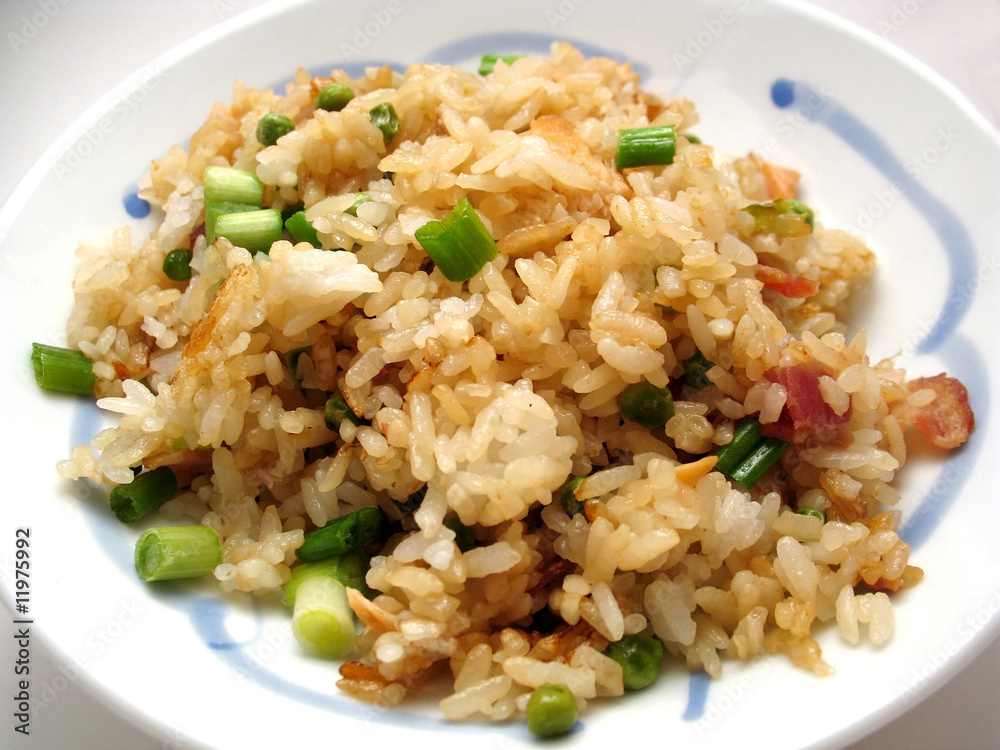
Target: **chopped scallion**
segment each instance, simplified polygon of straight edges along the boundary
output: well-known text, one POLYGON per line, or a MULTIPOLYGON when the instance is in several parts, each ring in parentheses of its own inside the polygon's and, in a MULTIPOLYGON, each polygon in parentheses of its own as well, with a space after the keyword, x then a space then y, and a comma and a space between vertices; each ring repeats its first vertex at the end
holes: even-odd
POLYGON ((298 211, 285 220, 284 224, 285 228, 292 236, 296 242, 307 242, 316 248, 322 247, 317 233, 311 222, 307 219, 304 211, 298 211))
POLYGON ((335 431, 339 431, 341 422, 346 419, 356 425, 360 425, 362 421, 353 411, 348 405, 343 395, 337 393, 327 399, 324 410, 324 419, 328 428, 335 431))
POLYGON ((162 269, 166 277, 173 281, 185 281, 191 278, 192 273, 190 264, 193 256, 191 249, 179 248, 166 253, 162 265, 162 269))
POLYGON ((221 202, 231 202, 249 204, 258 208, 262 206, 263 196, 263 183, 254 173, 232 167, 214 166, 207 166, 204 172, 204 199, 205 205, 221 202))
POLYGON ((756 420, 749 418, 743 420, 736 426, 732 440, 718 450, 715 469, 726 476, 731 477, 732 471, 746 458, 761 439, 760 427, 756 420))
POLYGON ((345 209, 345 213, 353 216, 357 216, 357 210, 362 205, 373 202, 373 199, 365 193, 358 193, 354 202, 351 206, 345 209))
POLYGON ((32 343, 31 358, 36 380, 39 386, 46 390, 82 395, 93 395, 96 380, 92 361, 79 350, 36 343, 32 343))
POLYGON ((659 388, 645 380, 626 386, 620 397, 620 408, 622 415, 628 420, 636 423, 648 429, 653 429, 664 426, 673 415, 674 407, 672 396, 668 390, 659 388))
POLYGON ((731 473, 731 478, 748 488, 752 488, 774 464, 778 461, 788 448, 790 444, 783 440, 776 438, 764 438, 750 453, 731 473))
POLYGON ((161 466, 155 469, 138 474, 130 483, 116 486, 110 493, 110 506, 117 519, 124 523, 131 523, 149 514, 174 497, 178 490, 178 481, 174 470, 168 466, 161 466))
POLYGON ((299 372, 298 367, 299 358, 303 355, 311 355, 311 347, 300 347, 292 349, 285 353, 284 360, 290 376, 295 383, 300 386, 302 382, 302 376, 299 372))
POLYGON ((218 533, 210 526, 191 525, 171 527, 155 527, 145 530, 137 541, 135 552, 135 569, 141 580, 150 581, 199 577, 211 572, 222 560, 221 541, 218 533))
POLYGON ((775 209, 780 213, 794 213, 802 216, 810 228, 814 228, 815 220, 814 211, 807 205, 799 201, 792 199, 778 199, 773 202, 775 209))
POLYGON ((820 519, 821 523, 825 524, 827 519, 826 513, 822 510, 806 507, 798 509, 797 513, 803 515, 816 517, 820 519))
POLYGON ((487 54, 482 56, 478 71, 479 75, 484 76, 488 75, 494 71, 496 63, 501 60, 508 65, 524 56, 520 54, 487 54))
POLYGON ((297 591, 303 582, 313 577, 319 576, 332 577, 347 587, 354 588, 366 595, 370 593, 365 580, 369 567, 369 558, 359 550, 354 550, 345 554, 310 563, 302 563, 291 568, 291 576, 284 586, 283 602, 287 607, 294 607, 297 591))
POLYGON ((743 210, 750 214, 754 217, 754 231, 763 234, 774 234, 779 238, 805 236, 812 231, 815 221, 814 212, 806 205, 798 201, 790 199, 779 199, 771 202, 746 206, 743 210))
POLYGON ((365 507, 330 521, 324 526, 305 535, 303 543, 296 552, 298 559, 304 562, 314 562, 338 555, 342 555, 378 537, 382 527, 382 513, 377 507, 365 507))
POLYGON ((464 525, 456 517, 448 517, 442 522, 445 527, 450 529, 455 532, 455 543, 459 550, 463 553, 475 547, 477 541, 473 530, 469 527, 464 525))
POLYGON ((651 126, 620 130, 619 135, 619 142, 616 154, 616 169, 657 165, 667 165, 672 163, 675 155, 676 147, 675 129, 673 125, 651 126))
POLYGON ((476 275, 484 265, 494 259, 498 253, 497 245, 468 199, 463 197, 449 214, 440 221, 430 221, 416 230, 414 236, 445 276, 452 281, 466 281, 476 275))
POLYGON ((398 134, 400 122, 396 111, 392 104, 387 102, 383 102, 370 110, 370 114, 371 122, 382 132, 384 141, 387 145, 392 143, 398 134))
POLYGON ((579 488, 585 478, 584 476, 572 476, 557 492, 557 496, 561 505, 568 515, 573 516, 584 511, 584 503, 578 500, 575 495, 575 491, 579 488))
POLYGON ((217 235, 216 226, 219 217, 226 214, 251 212, 259 210, 260 206, 247 203, 240 203, 229 201, 213 202, 206 205, 205 230, 206 243, 211 244, 215 242, 217 235))
POLYGON ((345 586, 334 578, 327 576, 313 576, 302 582, 295 598, 292 621, 293 634, 302 647, 312 654, 325 658, 338 659, 345 657, 355 646, 357 637, 352 610, 349 606, 345 586))
POLYGON ((694 355, 683 361, 685 383, 691 387, 699 390, 710 387, 713 383, 707 378, 706 374, 714 365, 697 349, 694 355))
POLYGON ((215 220, 215 233, 217 237, 226 237, 233 245, 245 248, 253 255, 259 252, 268 253, 273 243, 282 239, 283 224, 280 212, 276 209, 263 209, 254 211, 222 214, 215 220))

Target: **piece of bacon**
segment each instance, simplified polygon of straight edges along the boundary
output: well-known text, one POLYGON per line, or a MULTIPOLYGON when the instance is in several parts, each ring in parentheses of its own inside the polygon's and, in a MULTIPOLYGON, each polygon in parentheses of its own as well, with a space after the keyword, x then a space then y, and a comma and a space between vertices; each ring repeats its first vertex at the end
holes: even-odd
POLYGON ((974 427, 975 423, 974 415, 969 403, 967 389, 961 382, 943 373, 935 376, 917 378, 906 383, 907 392, 911 394, 924 389, 934 390, 935 398, 924 406, 908 406, 905 416, 924 437, 935 446, 945 449, 954 449, 965 443, 974 427))
POLYGON ((839 416, 824 399, 819 386, 820 372, 802 365, 773 367, 764 373, 765 378, 784 387, 787 394, 786 402, 777 421, 761 425, 761 433, 768 437, 774 437, 791 442, 800 443, 809 438, 826 441, 834 437, 841 426, 851 419, 851 407, 839 416))
POLYGON ((768 162, 763 162, 760 168, 765 180, 770 199, 794 199, 797 195, 800 173, 793 169, 778 166, 768 162))
POLYGON ((783 296, 790 298, 806 298, 815 295, 819 289, 819 283, 814 280, 790 274, 783 270, 775 267, 757 263, 755 267, 755 278, 764 283, 765 287, 783 296))

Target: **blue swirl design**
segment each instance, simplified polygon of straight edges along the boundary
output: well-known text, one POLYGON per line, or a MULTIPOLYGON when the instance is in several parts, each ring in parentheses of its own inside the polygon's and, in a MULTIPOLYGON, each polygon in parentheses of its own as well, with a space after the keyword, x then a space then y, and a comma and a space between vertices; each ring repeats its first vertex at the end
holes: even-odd
MULTIPOLYGON (((939 350, 949 364, 949 370, 966 384, 976 400, 976 410, 980 417, 989 413, 990 393, 985 361, 976 346, 956 331, 976 292, 976 253, 970 234, 962 221, 941 199, 930 192, 904 165, 881 136, 845 108, 804 83, 781 78, 774 81, 770 89, 771 101, 779 108, 799 106, 798 112, 829 129, 882 174, 922 216, 932 229, 948 261, 949 273, 947 299, 930 330, 917 347, 917 352, 928 353, 939 350)), ((948 460, 930 489, 920 500, 916 511, 908 517, 899 531, 901 537, 915 549, 927 540, 957 499, 982 448, 982 430, 974 433, 963 449, 948 460)))
POLYGON ((966 227, 954 212, 939 198, 928 191, 895 154, 883 138, 857 117, 838 104, 806 84, 782 78, 772 82, 771 100, 779 109, 801 105, 800 113, 826 127, 871 164, 916 208, 930 225, 947 255, 950 275, 946 303, 931 330, 919 344, 916 351, 924 353, 935 351, 952 335, 971 303, 974 277, 976 272, 974 246, 966 227))
POLYGON ((705 671, 690 673, 687 702, 681 718, 685 721, 690 722, 698 721, 704 716, 706 708, 709 689, 713 678, 705 671))
MULTIPOLYGON (((843 107, 803 83, 783 78, 774 81, 770 89, 772 104, 781 109, 819 100, 823 104, 801 108, 808 118, 828 128, 893 183, 930 224, 949 260, 948 301, 917 350, 925 353, 941 349, 956 366, 952 369, 978 398, 977 411, 987 414, 989 393, 986 366, 978 349, 955 331, 971 303, 975 270, 975 253, 969 233, 959 218, 910 174, 882 137, 843 107)), ((240 676, 273 693, 283 695, 320 710, 358 717, 370 712, 372 721, 440 732, 443 720, 429 718, 398 708, 386 711, 297 684, 265 667, 252 653, 265 638, 259 609, 255 608, 256 633, 241 641, 234 638, 225 624, 228 605, 220 599, 205 597, 183 586, 164 590, 160 599, 188 614, 193 628, 208 649, 240 676)), ((927 540, 955 501, 982 449, 980 433, 975 433, 964 450, 951 459, 899 533, 914 549, 927 540)), ((541 33, 503 32, 467 37, 431 50, 424 60, 453 65, 481 55, 484 50, 499 52, 547 53, 554 37, 541 33)), ((85 513, 92 534, 125 575, 132 575, 132 552, 119 528, 97 511, 85 513)), ((703 718, 712 681, 704 671, 690 674, 687 701, 680 718, 689 723, 703 718)), ((99 426, 98 410, 91 404, 76 408, 71 433, 71 447, 89 441, 99 426)), ((386 65, 402 70, 400 63, 375 59, 311 68, 310 75, 326 75, 335 66, 354 76, 361 76, 366 67, 386 65)), ((123 205, 131 217, 142 218, 150 214, 150 205, 138 197, 135 184, 123 193, 123 205)), ((603 55, 623 62, 626 57, 580 40, 568 40, 588 56, 603 55)), ((490 731, 490 725, 449 725, 449 731, 466 731, 480 736, 490 731)), ((650 66, 632 61, 640 75, 648 76, 650 66)), ((87 494, 98 495, 97 488, 90 488, 87 494)))

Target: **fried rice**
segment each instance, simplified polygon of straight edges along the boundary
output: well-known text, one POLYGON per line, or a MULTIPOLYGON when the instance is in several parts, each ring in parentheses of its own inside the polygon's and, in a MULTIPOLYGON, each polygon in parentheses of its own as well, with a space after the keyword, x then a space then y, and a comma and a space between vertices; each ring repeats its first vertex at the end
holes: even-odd
POLYGON ((159 511, 160 522, 210 525, 222 536, 223 557, 213 574, 222 593, 271 596, 288 581, 305 534, 359 508, 376 506, 387 520, 388 535, 369 546, 368 592, 348 590, 361 630, 355 655, 340 667, 339 687, 362 700, 393 706, 432 679, 455 683, 439 707, 449 719, 505 719, 523 712, 532 689, 549 682, 567 685, 579 703, 624 693, 622 667, 605 651, 628 634, 652 633, 686 669, 720 675, 725 661, 781 654, 818 675, 832 674, 814 635, 825 626, 850 643, 886 643, 895 628, 890 596, 922 578, 900 536, 894 480, 914 439, 957 448, 973 425, 964 388, 944 374, 912 380, 890 360, 869 361, 864 331, 849 334, 843 321, 852 292, 866 284, 876 260, 860 239, 815 220, 806 232, 763 231, 747 207, 796 197, 798 173, 751 155, 731 157, 694 137, 698 120, 693 103, 645 91, 632 67, 557 43, 548 55, 499 62, 489 75, 433 63, 314 77, 300 70, 282 93, 235 84, 231 104, 217 104, 186 147, 175 146, 153 162, 139 194, 162 213, 157 229, 137 245, 128 228, 80 245, 68 340, 93 360, 100 406, 119 419, 57 467, 61 475, 110 487, 131 482, 136 469, 172 466, 182 490, 159 511), (223 238, 206 243, 203 174, 212 164, 254 171, 264 184, 264 206, 304 209, 323 247, 283 240, 255 255, 223 238), (467 281, 448 280, 413 236, 419 227, 446 214, 467 197, 497 244, 498 254, 467 281), (715 470, 717 453, 747 416, 789 445, 779 463, 749 489, 715 470), (621 129, 673 125, 677 152, 669 165, 616 169, 614 160, 621 129), (664 426, 649 429, 623 417, 619 397, 638 381, 669 391, 675 408, 664 426), (254 133, 261 116, 284 113, 296 128, 265 148, 254 133), (314 99, 332 81, 349 85, 355 96, 340 112, 316 109, 314 99), (170 281, 162 270, 164 255, 177 247, 192 250, 190 281, 170 281), (368 114, 385 102, 399 114, 399 132, 390 144, 368 114), (328 424, 323 404, 339 392, 358 419, 328 424), (699 355, 709 363, 702 383, 686 383, 684 365, 699 355), (475 545, 460 550, 451 518, 472 531, 475 545), (359 192, 372 199, 349 212, 359 192))

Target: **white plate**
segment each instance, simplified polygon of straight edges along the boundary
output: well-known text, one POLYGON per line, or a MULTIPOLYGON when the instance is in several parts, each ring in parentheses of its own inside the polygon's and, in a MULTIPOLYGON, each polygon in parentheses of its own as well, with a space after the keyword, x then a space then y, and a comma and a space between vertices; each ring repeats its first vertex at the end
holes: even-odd
POLYGON ((235 76, 255 86, 278 85, 299 65, 311 70, 427 60, 474 66, 483 51, 544 52, 552 39, 568 39, 588 52, 633 59, 653 90, 690 96, 700 108, 702 138, 733 154, 753 149, 804 172, 806 199, 830 226, 850 227, 864 236, 880 256, 879 273, 856 317, 868 330, 873 357, 901 353, 900 363, 918 375, 946 370, 969 385, 979 425, 969 446, 945 463, 925 456, 907 468, 901 483, 915 559, 929 574, 923 585, 897 598, 897 636, 883 649, 843 647, 832 632, 820 640, 838 675, 824 680, 790 668, 779 657, 727 668, 725 678, 713 683, 678 672, 626 700, 593 704, 567 744, 614 741, 623 732, 667 734, 674 743, 723 748, 754 736, 774 747, 840 747, 913 705, 969 661, 996 632, 1000 607, 1000 570, 992 563, 989 472, 997 437, 991 410, 998 383, 995 342, 997 243, 1000 232, 1000 146, 988 127, 933 79, 884 46, 827 17, 780 3, 643 3, 477 4, 387 2, 346 6, 316 1, 249 13, 175 50, 104 97, 51 148, 0 213, 0 299, 7 330, 0 352, 4 375, 3 412, 26 450, 18 458, 13 481, 0 523, 0 539, 13 540, 17 528, 31 528, 33 638, 42 638, 60 654, 67 682, 84 682, 139 724, 179 745, 287 744, 328 734, 340 741, 433 741, 443 748, 467 746, 470 740, 518 746, 534 744, 522 725, 449 724, 439 719, 432 701, 382 712, 337 694, 335 668, 297 658, 285 616, 195 585, 154 592, 136 581, 131 566, 132 531, 123 528, 94 502, 54 477, 53 465, 96 428, 95 410, 72 399, 42 396, 35 387, 27 356, 31 341, 62 343, 76 241, 123 224, 150 225, 129 215, 127 198, 150 160, 194 132, 216 100, 228 100, 235 76))

